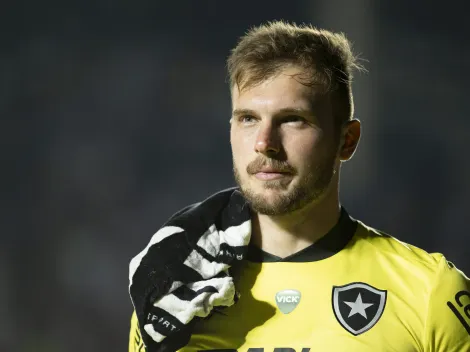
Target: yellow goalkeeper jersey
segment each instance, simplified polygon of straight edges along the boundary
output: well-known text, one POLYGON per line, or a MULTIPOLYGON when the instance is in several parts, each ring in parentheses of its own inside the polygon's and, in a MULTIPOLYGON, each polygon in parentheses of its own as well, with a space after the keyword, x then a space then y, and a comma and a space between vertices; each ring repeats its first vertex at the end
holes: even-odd
MULTIPOLYGON (((440 254, 430 254, 365 225, 343 212, 337 225, 326 235, 316 243, 300 252, 285 258, 279 258, 252 247, 244 261, 233 272, 237 289, 240 295, 238 302, 232 306, 216 311, 196 326, 188 344, 180 352, 210 351, 215 352, 303 352, 324 351, 373 352, 416 352, 470 352, 470 280, 440 254)), ((145 351, 134 313, 131 320, 129 352, 145 351)))

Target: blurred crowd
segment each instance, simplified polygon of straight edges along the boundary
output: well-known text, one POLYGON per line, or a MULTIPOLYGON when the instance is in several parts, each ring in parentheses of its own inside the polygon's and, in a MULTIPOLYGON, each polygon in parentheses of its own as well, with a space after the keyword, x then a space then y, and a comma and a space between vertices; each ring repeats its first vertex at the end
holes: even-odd
POLYGON ((134 3, 122 1, 67 4, 17 3, 10 5, 11 15, 3 12, 1 64, 0 105, 5 126, 0 131, 4 145, 1 151, 3 168, 2 217, 3 230, 0 239, 0 351, 46 351, 50 352, 123 351, 127 348, 129 320, 132 309, 127 290, 129 260, 142 249, 159 226, 176 210, 233 184, 229 138, 230 98, 225 75, 225 58, 247 28, 273 18, 308 23, 347 33, 369 72, 355 76, 356 117, 364 123, 363 138, 354 159, 344 165, 341 183, 343 203, 352 216, 408 242, 432 252, 442 252, 462 270, 470 274, 469 233, 467 227, 470 169, 465 150, 470 134, 467 101, 470 49, 456 9, 441 11, 401 0, 378 5, 373 0, 324 2, 303 0, 288 5, 278 0, 268 4, 242 3, 221 4, 217 2, 134 3))

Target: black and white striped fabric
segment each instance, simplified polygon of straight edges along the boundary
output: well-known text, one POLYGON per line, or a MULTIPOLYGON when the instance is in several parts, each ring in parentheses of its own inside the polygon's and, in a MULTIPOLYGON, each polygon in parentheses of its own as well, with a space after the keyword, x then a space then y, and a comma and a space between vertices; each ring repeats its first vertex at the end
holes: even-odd
POLYGON ((236 299, 235 286, 228 270, 235 262, 243 259, 250 241, 251 231, 250 211, 247 203, 236 187, 215 194, 202 202, 184 209, 172 217, 151 239, 146 248, 131 260, 129 274, 129 290, 147 352, 176 351, 188 343, 193 325, 199 320, 209 315, 215 306, 231 306, 236 299))

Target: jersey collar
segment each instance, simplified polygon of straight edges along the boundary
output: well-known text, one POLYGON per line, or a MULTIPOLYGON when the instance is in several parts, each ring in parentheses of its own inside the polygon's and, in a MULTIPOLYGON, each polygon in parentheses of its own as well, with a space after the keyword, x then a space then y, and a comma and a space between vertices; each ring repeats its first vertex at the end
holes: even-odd
POLYGON ((315 243, 296 253, 284 258, 282 258, 266 252, 255 246, 251 245, 248 248, 246 259, 252 262, 310 262, 325 259, 337 253, 343 249, 355 234, 357 226, 357 221, 350 216, 344 207, 341 207, 341 212, 340 217, 336 225, 325 235, 315 243))

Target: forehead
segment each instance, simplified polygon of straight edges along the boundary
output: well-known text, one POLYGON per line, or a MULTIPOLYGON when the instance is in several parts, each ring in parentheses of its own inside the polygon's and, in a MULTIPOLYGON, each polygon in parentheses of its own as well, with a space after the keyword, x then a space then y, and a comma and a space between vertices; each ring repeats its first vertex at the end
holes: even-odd
POLYGON ((242 109, 246 108, 255 109, 278 110, 285 108, 293 108, 312 109, 312 105, 319 99, 319 91, 316 91, 315 87, 310 87, 301 83, 301 77, 305 72, 297 68, 287 68, 276 75, 254 86, 240 90, 235 85, 232 89, 232 101, 233 109, 242 109))

